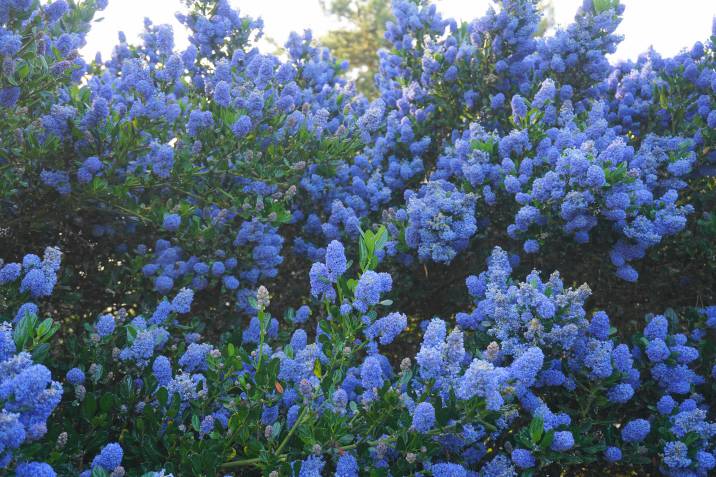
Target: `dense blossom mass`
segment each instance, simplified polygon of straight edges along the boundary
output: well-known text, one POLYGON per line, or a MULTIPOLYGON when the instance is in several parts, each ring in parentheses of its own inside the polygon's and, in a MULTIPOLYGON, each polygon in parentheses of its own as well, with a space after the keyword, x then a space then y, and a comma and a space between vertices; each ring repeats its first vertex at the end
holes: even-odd
MULTIPOLYGON (((394 0, 375 79, 376 98, 363 97, 346 77, 347 65, 315 42, 310 31, 290 35, 280 55, 259 50, 263 21, 243 15, 226 0, 187 0, 177 19, 189 32, 189 46, 177 49, 171 27, 146 21, 140 44, 130 44, 122 33, 110 57, 88 61, 79 54, 91 24, 107 0, 0 0, 0 474, 24 477, 162 477, 194 475, 490 477, 602 473, 701 477, 716 473, 716 353, 716 310, 683 276, 677 284, 673 263, 714 272, 716 239, 716 21, 711 37, 668 59, 651 50, 635 60, 612 65, 608 60, 622 38, 615 33, 625 8, 615 0, 584 0, 571 25, 543 33, 537 0, 500 0, 481 17, 458 25, 426 0, 394 0), (645 268, 685 294, 698 308, 662 309, 658 297, 646 301, 653 308, 642 322, 624 320, 591 304, 592 289, 625 294, 644 278, 645 268), (572 279, 522 269, 519 262, 539 263, 564 247, 608 264, 609 271, 572 279), (461 294, 440 316, 411 313, 418 291, 443 304, 461 294)), ((565 277, 585 270, 574 266, 565 277)))

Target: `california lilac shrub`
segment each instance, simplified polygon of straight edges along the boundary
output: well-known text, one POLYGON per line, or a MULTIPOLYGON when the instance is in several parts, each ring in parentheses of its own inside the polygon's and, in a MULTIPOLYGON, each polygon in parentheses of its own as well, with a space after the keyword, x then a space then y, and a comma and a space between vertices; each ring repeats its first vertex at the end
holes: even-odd
POLYGON ((537 32, 541 14, 535 0, 501 0, 482 17, 460 25, 424 0, 395 0, 375 81, 378 98, 364 99, 345 76, 347 64, 316 43, 309 31, 289 35, 282 55, 259 50, 263 21, 242 15, 225 0, 188 0, 177 18, 189 33, 189 47, 177 49, 172 28, 145 20, 140 45, 130 44, 122 33, 111 57, 88 62, 78 54, 93 19, 106 0, 0 0, 0 474, 24 477, 317 476, 399 475, 486 477, 605 473, 704 477, 716 471, 716 349, 716 315, 710 270, 716 270, 716 221, 713 216, 716 109, 716 35, 669 59, 652 50, 635 61, 612 65, 608 58, 621 39, 615 32, 625 8, 615 0, 585 0, 572 24, 545 36, 537 32), (673 309, 659 291, 668 286, 699 307, 673 309), (563 257, 561 271, 545 276, 528 266, 545 270, 563 248, 584 255, 563 257), (607 262, 612 271, 588 269, 583 263, 607 262), (590 286, 609 299, 596 307, 590 286))
MULTIPOLYGON (((101 243, 112 244, 106 249, 101 246, 103 260, 128 266, 134 281, 140 278, 135 269, 141 268, 144 279, 126 288, 144 286, 165 295, 187 285, 195 290, 217 289, 234 302, 244 303, 244 296, 255 292, 259 280, 275 277, 282 260, 283 238, 276 227, 292 220, 289 210, 301 175, 310 162, 324 168, 358 151, 352 124, 363 108, 339 73, 343 67, 324 49, 310 46, 311 36, 292 35, 287 45, 290 56, 285 60, 259 52, 253 44, 261 35, 262 21, 241 16, 225 2, 214 2, 208 11, 206 2, 198 2, 179 18, 191 30, 191 45, 183 52, 175 51, 172 28, 147 22, 142 45, 130 47, 122 37, 110 60, 93 62, 92 75, 83 84, 71 82, 71 77, 53 83, 56 92, 50 102, 28 102, 28 114, 41 120, 6 126, 16 132, 2 161, 7 200, 12 206, 9 212, 19 220, 31 204, 22 188, 33 188, 49 202, 77 212, 71 226, 101 243), (22 147, 43 158, 27 169, 22 161, 22 147)), ((64 16, 91 18, 95 1, 70 10, 64 16)), ((58 220, 44 222, 45 230, 62 227, 64 213, 57 212, 58 220)), ((81 34, 64 34, 73 49, 82 44, 81 34)), ((36 18, 47 15, 37 6, 36 18)), ((7 104, 8 111, 21 106, 7 104)))
MULTIPOLYGON (((593 103, 583 130, 577 123, 571 103, 567 102, 560 106, 560 112, 549 121, 545 118, 547 111, 531 110, 534 120, 500 139, 493 138, 475 124, 439 160, 435 175, 443 180, 455 178, 468 182, 469 191, 481 188, 489 208, 501 207, 501 196, 512 195, 518 207, 512 222, 507 228, 509 237, 525 239, 524 250, 527 254, 539 251, 539 237, 544 236, 559 223, 562 233, 583 244, 590 242, 590 234, 597 232, 602 241, 614 235, 610 258, 620 277, 629 281, 637 280, 637 271, 628 263, 644 256, 647 249, 658 244, 664 236, 674 235, 683 229, 692 207, 677 205, 678 193, 686 184, 680 177, 689 172, 696 158, 687 141, 673 138, 658 139, 658 149, 647 140, 638 151, 608 128, 602 103, 593 103), (674 160, 681 161, 680 170, 673 171, 674 160)), ((543 89, 554 87, 549 84, 543 84, 543 89)))
MULTIPOLYGON (((551 37, 533 38, 540 17, 533 2, 503 1, 500 12, 490 11, 485 17, 459 28, 454 21, 443 19, 433 6, 403 0, 394 4, 395 23, 388 26, 386 35, 394 49, 381 52, 380 96, 357 122, 363 137, 370 139, 364 153, 345 166, 345 174, 327 178, 313 172, 301 182, 315 200, 323 201, 330 214, 325 225, 314 215, 304 229, 310 236, 334 239, 342 221, 333 219, 336 209, 344 216, 363 216, 391 206, 398 208, 405 190, 406 203, 413 199, 421 176, 448 181, 465 193, 478 193, 476 216, 483 221, 515 214, 505 232, 520 242, 525 253, 536 253, 543 243, 563 236, 608 253, 619 278, 633 282, 639 276, 632 263, 644 257, 649 249, 683 230, 692 207, 682 202, 688 179, 708 161, 710 132, 704 129, 662 128, 639 135, 615 123, 611 107, 618 97, 607 94, 611 69, 605 55, 612 53, 621 37, 614 34, 623 8, 615 2, 584 2, 573 24, 551 37), (597 244, 589 236, 596 231, 601 236, 597 244)), ((460 231, 455 244, 438 245, 445 250, 432 255, 414 237, 434 234, 431 223, 409 225, 404 247, 416 250, 420 261, 448 262, 467 247, 460 231)), ((714 70, 711 50, 701 45, 698 66, 703 86, 714 70)), ((711 107, 712 93, 699 97, 705 111, 711 107)), ((343 229, 355 238, 354 218, 343 229)), ((301 237, 299 251, 313 251, 301 237)))
POLYGON ((542 469, 603 461, 616 465, 643 465, 645 443, 661 457, 660 469, 666 476, 687 467, 704 476, 714 465, 712 449, 716 425, 709 420, 707 377, 700 372, 705 366, 698 346, 714 326, 712 306, 696 312, 700 325, 689 332, 673 332, 666 316, 651 317, 633 347, 620 343, 606 313, 585 311, 589 287, 565 288, 556 272, 546 282, 534 271, 522 282, 514 281, 507 253, 496 247, 484 273, 466 279, 475 310, 457 315, 455 327, 436 317, 426 324, 419 352, 395 369, 381 348, 394 342, 407 328, 406 315, 387 311, 392 281, 389 274, 376 271, 376 250, 386 246, 387 231, 363 232, 356 265, 349 261, 340 242, 330 243, 323 261, 312 265, 311 290, 316 299, 316 330, 304 326, 306 311, 288 309, 280 323, 267 312, 272 297, 264 286, 249 301, 257 313, 238 345, 212 346, 181 322, 191 313, 194 295, 188 288, 158 303, 155 309, 132 317, 127 310, 102 315, 89 326, 63 380, 65 400, 57 406, 63 391, 44 365, 32 365, 30 353, 14 355, 16 343, 46 342, 60 327, 49 318, 37 327, 37 312, 26 312, 13 339, 8 323, 2 331, 5 364, 11 372, 0 388, 7 389, 4 414, 29 426, 7 434, 7 449, 21 455, 6 454, 4 466, 16 461, 19 473, 44 447, 24 445, 50 433, 61 453, 53 457, 53 469, 81 469, 85 475, 165 468, 179 472, 187 464, 197 473, 250 468, 300 474, 306 469, 343 468, 350 470, 388 468, 399 474, 448 468, 460 473, 542 469), (23 404, 19 379, 39 383, 30 408, 23 404), (94 422, 105 422, 106 445, 82 431, 94 422), (637 417, 652 405, 660 412, 648 419, 637 417), (77 455, 89 454, 85 471, 77 455), (12 413, 20 409, 31 413, 25 418, 12 413), (356 268, 359 278, 348 278, 356 268))
POLYGON ((3 402, 2 417, 3 428, 2 435, 2 468, 6 467, 13 459, 13 453, 23 444, 41 439, 47 432, 47 421, 62 397, 62 386, 57 381, 53 381, 49 370, 41 364, 35 364, 30 354, 26 352, 15 353, 15 345, 13 337, 13 327, 4 323, 2 329, 3 353, 0 363, 0 396, 3 402))
MULTIPOLYGON (((28 301, 18 307, 14 316, 3 316, 4 320, 0 326, 0 403, 2 407, 0 418, 2 425, 0 433, 0 468, 7 468, 20 448, 28 443, 42 439, 48 431, 48 419, 60 402, 63 394, 63 386, 53 379, 51 372, 41 361, 47 358, 49 347, 48 341, 59 330, 59 325, 49 318, 39 322, 39 308, 34 302, 28 301)), ((57 248, 47 247, 42 259, 34 254, 26 254, 21 263, 4 263, 0 268, 0 284, 5 299, 17 302, 50 296, 57 279, 56 274, 60 267, 61 253, 57 248)))

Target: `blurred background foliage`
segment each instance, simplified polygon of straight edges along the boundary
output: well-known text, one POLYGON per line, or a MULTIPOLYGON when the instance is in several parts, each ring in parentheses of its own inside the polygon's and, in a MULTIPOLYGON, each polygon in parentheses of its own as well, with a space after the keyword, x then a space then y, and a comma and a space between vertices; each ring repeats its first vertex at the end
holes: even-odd
MULTIPOLYGON (((320 0, 321 6, 325 14, 334 18, 341 27, 330 31, 320 39, 320 43, 330 48, 336 58, 348 60, 350 65, 349 76, 355 80, 357 90, 372 99, 379 95, 373 80, 378 70, 379 58, 374 52, 389 46, 384 38, 386 22, 393 19, 389 0, 320 0)), ((535 36, 541 36, 555 26, 555 7, 552 0, 541 0, 539 5, 543 15, 535 36)))

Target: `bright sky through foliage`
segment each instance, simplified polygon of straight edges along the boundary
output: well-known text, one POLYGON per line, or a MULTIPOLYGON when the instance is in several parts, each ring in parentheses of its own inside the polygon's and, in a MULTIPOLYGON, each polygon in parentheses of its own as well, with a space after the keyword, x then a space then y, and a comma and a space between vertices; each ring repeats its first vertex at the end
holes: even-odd
MULTIPOLYGON (((614 59, 634 59, 651 45, 664 56, 674 55, 683 47, 690 46, 697 40, 704 41, 709 35, 712 19, 716 13, 716 2, 709 0, 683 0, 677 3, 670 0, 621 0, 626 6, 624 19, 617 32, 627 36, 615 54, 614 59)), ((169 23, 174 26, 177 44, 181 46, 186 45, 186 38, 173 13, 183 7, 179 0, 110 0, 109 6, 103 13, 104 20, 95 26, 88 36, 88 44, 82 52, 90 58, 99 50, 106 59, 117 41, 117 32, 123 29, 130 41, 136 39, 143 27, 142 19, 147 16, 155 23, 169 23)), ((300 31, 307 28, 312 29, 316 37, 336 27, 334 20, 324 15, 317 0, 233 0, 232 4, 238 6, 243 12, 264 18, 266 26, 266 34, 280 44, 284 43, 290 31, 300 31)), ((463 20, 469 20, 482 14, 490 4, 489 0, 438 0, 437 5, 444 15, 463 20)), ((563 25, 568 24, 582 0, 554 0, 557 23, 563 25)))

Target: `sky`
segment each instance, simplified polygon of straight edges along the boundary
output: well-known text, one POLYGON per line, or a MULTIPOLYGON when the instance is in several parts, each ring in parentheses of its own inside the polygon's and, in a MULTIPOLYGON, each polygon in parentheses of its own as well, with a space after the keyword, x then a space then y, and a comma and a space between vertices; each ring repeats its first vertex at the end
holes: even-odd
MULTIPOLYGON (((618 30, 625 38, 610 60, 615 61, 633 59, 652 46, 664 56, 670 56, 698 41, 705 41, 711 33, 712 20, 716 13, 716 0, 621 0, 626 7, 623 20, 618 30)), ((129 41, 136 43, 143 28, 143 19, 148 16, 155 24, 170 23, 174 28, 176 44, 180 49, 187 45, 185 29, 174 19, 174 13, 182 9, 181 0, 110 0, 107 9, 99 13, 103 20, 93 25, 82 54, 91 59, 98 50, 106 60, 110 55, 119 31, 124 31, 129 41)), ((338 26, 335 20, 323 14, 318 0, 229 0, 245 14, 264 19, 266 35, 283 44, 291 31, 301 31, 310 27, 316 38, 338 26)), ((436 0, 437 7, 445 16, 467 21, 483 14, 490 4, 490 0, 436 0)), ((554 0, 556 21, 561 25, 566 25, 571 21, 582 0, 554 0)))

